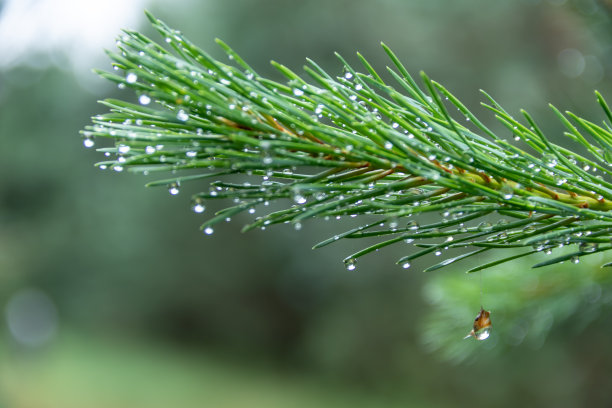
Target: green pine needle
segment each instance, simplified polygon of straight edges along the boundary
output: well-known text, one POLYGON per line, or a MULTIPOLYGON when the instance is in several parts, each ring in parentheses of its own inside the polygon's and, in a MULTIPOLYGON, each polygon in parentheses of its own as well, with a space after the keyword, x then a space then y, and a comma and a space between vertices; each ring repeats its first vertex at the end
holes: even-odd
MULTIPOLYGON (((399 242, 413 242, 418 249, 397 261, 406 268, 413 259, 432 254, 440 255, 450 248, 461 248, 465 254, 441 259, 425 270, 429 272, 488 251, 523 248, 471 269, 470 273, 537 252, 568 246, 575 248, 534 266, 545 266, 612 249, 612 190, 610 160, 612 156, 612 133, 610 124, 599 125, 551 106, 566 130, 566 139, 574 145, 570 148, 551 143, 530 115, 523 111, 524 122, 514 118, 486 93, 485 105, 516 141, 512 143, 488 128, 443 86, 421 73, 421 89, 390 49, 382 44, 395 69, 388 68, 397 88, 385 82, 364 57, 357 54, 367 73, 360 73, 339 56, 345 74, 334 78, 310 60, 305 68, 309 81, 280 64, 272 63, 289 81, 280 83, 261 77, 226 44, 216 40, 230 58, 230 65, 216 60, 152 15, 147 15, 173 53, 138 32, 126 31, 117 41, 118 52, 108 52, 115 71, 98 73, 103 77, 137 93, 139 104, 110 99, 102 102, 111 112, 93 117, 93 124, 82 131, 86 145, 93 145, 93 138, 111 138, 115 146, 98 150, 114 158, 97 164, 101 168, 142 172, 170 172, 174 176, 147 184, 167 187, 175 194, 183 183, 214 178, 209 190, 193 195, 194 207, 198 213, 207 200, 222 199, 235 203, 204 222, 202 229, 209 234, 216 223, 256 207, 261 214, 271 200, 283 203, 286 207, 259 217, 244 230, 291 222, 297 227, 310 218, 353 216, 368 220, 362 225, 318 243, 315 249, 346 238, 378 237, 380 241, 345 258, 350 270, 358 257, 399 242), (441 216, 441 221, 419 226, 427 213, 441 216), (248 175, 250 182, 238 184, 225 176, 248 175), (589 154, 588 158, 573 152, 577 144, 589 154), (492 225, 489 221, 494 214, 504 217, 492 225)), ((608 121, 612 119, 609 107, 600 93, 595 93, 608 121)))

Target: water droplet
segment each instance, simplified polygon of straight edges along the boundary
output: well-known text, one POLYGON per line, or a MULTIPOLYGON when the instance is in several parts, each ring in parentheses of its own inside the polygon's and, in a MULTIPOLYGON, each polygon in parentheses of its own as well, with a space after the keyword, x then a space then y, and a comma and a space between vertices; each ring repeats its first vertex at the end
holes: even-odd
POLYGON ((394 146, 393 145, 390 141, 386 141, 384 144, 384 146, 386 149, 390 149, 394 146))
POLYGON ((179 194, 179 188, 178 183, 173 183, 169 185, 168 190, 171 195, 175 195, 179 194))
POLYGON ((352 271, 356 269, 356 260, 353 258, 349 259, 344 261, 346 269, 350 271, 352 271))
POLYGON ((212 227, 207 227, 204 229, 204 233, 207 235, 209 235, 213 234, 214 231, 212 227))
POLYGON ((574 256, 572 257, 571 258, 571 262, 574 264, 578 264, 580 261, 578 256, 574 256))
POLYGON ((471 154, 466 152, 462 154, 462 158, 465 162, 469 163, 473 163, 474 161, 474 160, 471 154))
POLYGON ((542 157, 543 160, 547 167, 551 168, 555 167, 558 163, 557 159, 555 155, 549 153, 545 153, 542 157))
POLYGON ((123 166, 117 165, 115 165, 112 167, 114 171, 118 172, 122 172, 123 170, 123 166))
POLYGON ((132 72, 131 72, 126 75, 126 82, 131 84, 136 82, 138 78, 136 74, 132 72))
POLYGON ((395 129, 399 127, 399 124, 395 122, 393 123, 392 124, 392 128, 393 128, 395 129))
POLYGON ((296 192, 293 197, 294 202, 298 204, 305 204, 307 201, 306 197, 305 197, 298 192, 296 192))
POLYGON ((411 264, 409 262, 405 262, 402 264, 402 268, 405 269, 406 269, 410 268, 411 264))
POLYGON ((346 72, 344 76, 345 78, 350 80, 351 79, 353 78, 353 74, 350 72, 346 72))
POLYGON ((586 253, 595 252, 598 248, 598 244, 596 243, 587 242, 583 242, 579 244, 579 250, 582 252, 588 252, 586 253))
POLYGON ((145 149, 145 153, 147 154, 151 154, 155 153, 156 150, 154 146, 146 146, 145 149))
POLYGON ((192 208, 195 213, 203 213, 205 210, 205 206, 201 203, 198 202, 194 204, 192 208))
POLYGON ((478 225, 477 229, 482 232, 491 231, 493 227, 491 223, 484 221, 478 225))
POLYGON ((535 231, 536 230, 535 226, 531 225, 529 225, 524 228, 523 227, 523 232, 527 233, 531 233, 535 231))
POLYGON ((504 199, 508 200, 512 198, 514 194, 514 190, 513 189, 510 185, 506 184, 505 184, 501 187, 500 192, 501 192, 504 199))
POLYGON ((293 90, 293 94, 296 96, 300 96, 304 95, 304 91, 298 88, 294 88, 293 90))
POLYGON ((294 224, 294 228, 297 232, 298 231, 302 229, 302 224, 298 222, 294 224))
POLYGON ((407 223, 406 229, 413 230, 417 230, 419 228, 419 224, 415 221, 414 220, 407 223))
POLYGON ((130 150, 130 146, 124 145, 120 145, 118 148, 118 152, 121 154, 125 154, 129 152, 130 150))
POLYGON ((464 339, 471 337, 481 341, 487 339, 490 335, 492 326, 490 318, 490 312, 485 310, 481 307, 480 311, 475 318, 472 330, 468 334, 464 339))
POLYGON ((90 137, 87 137, 83 139, 83 144, 86 148, 90 148, 94 146, 95 144, 94 140, 90 137))
POLYGON ((142 105, 147 105, 151 102, 151 98, 147 95, 145 94, 143 94, 139 96, 139 103, 142 105))
POLYGON ((189 119, 189 115, 182 109, 178 111, 176 116, 178 120, 185 122, 186 121, 189 119))
POLYGON ((363 89, 363 86, 362 85, 358 83, 358 84, 355 85, 355 90, 359 91, 359 90, 363 89))

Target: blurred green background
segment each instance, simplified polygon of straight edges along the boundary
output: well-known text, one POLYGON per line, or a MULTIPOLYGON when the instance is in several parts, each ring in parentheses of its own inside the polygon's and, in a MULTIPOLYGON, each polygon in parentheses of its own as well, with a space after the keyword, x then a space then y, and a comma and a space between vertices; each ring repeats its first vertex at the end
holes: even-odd
POLYGON ((9 0, 0 3, 0 304, 4 316, 0 341, 0 407, 34 408, 105 407, 337 407, 612 406, 612 283, 601 257, 555 268, 529 270, 534 258, 483 273, 483 305, 492 311, 494 335, 485 342, 462 340, 480 306, 479 276, 466 276, 461 267, 424 275, 418 263, 405 271, 393 262, 412 248, 400 245, 362 259, 354 272, 345 270, 341 259, 360 245, 349 241, 312 252, 311 245, 347 227, 344 222, 308 223, 298 232, 287 226, 240 235, 241 219, 217 228, 213 236, 202 235, 197 225, 219 205, 211 202, 203 215, 191 213, 189 194, 204 186, 185 186, 175 198, 162 189, 144 189, 145 177, 94 170, 102 155, 84 147, 78 134, 91 116, 105 110, 95 101, 106 97, 133 98, 90 73, 92 66, 109 69, 101 48, 111 48, 121 26, 141 30, 157 39, 141 13, 145 7, 219 58, 213 37, 221 37, 262 74, 281 79, 267 64, 272 58, 298 71, 308 56, 333 73, 342 74, 334 50, 353 62, 358 50, 381 72, 387 63, 379 41, 388 44, 414 74, 423 69, 481 115, 479 88, 485 89, 514 114, 525 107, 554 138, 560 131, 547 107, 548 101, 598 122, 603 118, 592 92, 596 88, 612 99, 612 3, 601 0, 468 0, 454 1, 432 0, 225 0, 131 1, 9 0))

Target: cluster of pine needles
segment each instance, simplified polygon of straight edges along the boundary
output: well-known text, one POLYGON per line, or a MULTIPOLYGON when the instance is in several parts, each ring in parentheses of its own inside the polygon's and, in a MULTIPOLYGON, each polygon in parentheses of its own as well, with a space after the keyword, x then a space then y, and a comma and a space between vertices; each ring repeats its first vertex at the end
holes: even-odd
POLYGON ((231 205, 211 216, 200 228, 210 235, 215 224, 244 212, 264 213, 273 200, 285 205, 256 218, 244 230, 291 222, 298 229, 308 218, 351 217, 368 221, 316 244, 315 249, 345 238, 377 237, 380 241, 345 258, 348 269, 353 269, 357 258, 395 243, 411 243, 415 248, 397 262, 407 269, 413 259, 431 254, 439 261, 425 270, 432 270, 493 250, 514 249, 468 271, 476 271, 540 251, 553 254, 534 266, 538 267, 566 261, 578 262, 580 257, 612 249, 612 167, 612 114, 601 94, 595 93, 608 121, 600 125, 550 106, 565 128, 564 139, 585 152, 585 156, 550 141, 529 114, 523 111, 521 120, 515 119, 484 91, 487 102, 483 104, 507 131, 502 138, 482 123, 448 90, 422 73, 420 87, 388 46, 381 45, 393 64, 387 71, 394 84, 386 83, 362 55, 357 54, 365 72, 359 72, 338 55, 344 68, 341 76, 333 77, 309 59, 305 71, 308 81, 279 63, 272 63, 288 80, 282 84, 262 77, 222 41, 217 41, 230 59, 228 64, 220 62, 156 18, 146 14, 163 38, 163 46, 135 31, 124 31, 117 42, 118 52, 107 52, 113 63, 112 71, 98 73, 103 77, 135 92, 138 102, 109 99, 102 102, 111 112, 95 116, 83 132, 85 146, 94 146, 94 139, 112 138, 114 146, 97 149, 110 158, 97 166, 117 171, 125 169, 151 174, 163 171, 172 175, 148 185, 166 187, 175 195, 184 183, 206 181, 207 188, 193 196, 193 210, 203 213, 207 200, 222 199, 231 205), (453 247, 462 250, 457 257, 440 256, 453 247), (439 215, 437 222, 425 223, 425 214, 439 215), (239 174, 246 182, 234 182, 239 174))

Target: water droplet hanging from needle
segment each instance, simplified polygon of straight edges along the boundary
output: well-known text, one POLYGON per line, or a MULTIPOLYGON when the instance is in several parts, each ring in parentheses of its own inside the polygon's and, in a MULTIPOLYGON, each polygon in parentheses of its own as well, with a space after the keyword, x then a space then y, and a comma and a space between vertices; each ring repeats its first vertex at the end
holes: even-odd
POLYGON ((466 339, 472 337, 481 341, 487 339, 490 335, 492 324, 490 318, 490 311, 483 310, 482 305, 480 311, 475 318, 472 330, 463 338, 466 339))

